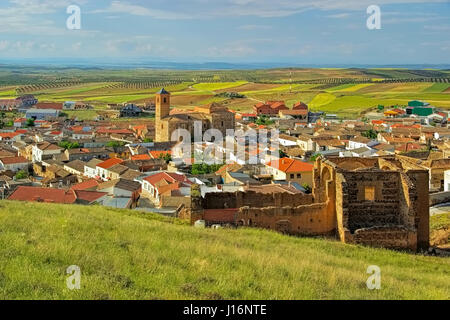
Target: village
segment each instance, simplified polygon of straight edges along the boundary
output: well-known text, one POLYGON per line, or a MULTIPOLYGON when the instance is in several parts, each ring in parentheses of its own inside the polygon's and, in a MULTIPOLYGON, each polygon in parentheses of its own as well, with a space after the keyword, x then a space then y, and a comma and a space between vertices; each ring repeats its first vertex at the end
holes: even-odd
POLYGON ((335 115, 311 111, 306 103, 299 101, 291 106, 282 101, 255 102, 252 113, 237 112, 217 103, 197 106, 193 112, 171 108, 171 93, 162 88, 156 95, 154 102, 141 106, 130 104, 108 106, 112 111, 89 121, 65 116, 63 111, 89 109, 91 105, 81 102, 39 102, 32 94, 0 101, 0 110, 21 115, 1 127, 0 134, 0 186, 2 199, 33 202, 90 205, 147 211, 189 220, 196 227, 260 227, 294 235, 320 235, 335 236, 344 242, 413 250, 427 250, 429 246, 429 205, 447 202, 450 197, 450 130, 448 126, 448 113, 423 101, 412 100, 405 106, 380 106, 356 120, 339 118, 335 115), (226 137, 227 143, 218 144, 227 161, 218 158, 213 164, 196 161, 212 145, 211 141, 191 142, 193 153, 181 157, 173 150, 180 141, 172 141, 173 132, 180 128, 194 135, 196 122, 203 133, 215 128, 226 137), (265 141, 258 140, 255 145, 226 133, 230 129, 245 132, 277 132, 265 141), (115 122, 110 119, 123 117, 140 119, 143 114, 151 114, 154 119, 137 123, 133 121, 115 122))

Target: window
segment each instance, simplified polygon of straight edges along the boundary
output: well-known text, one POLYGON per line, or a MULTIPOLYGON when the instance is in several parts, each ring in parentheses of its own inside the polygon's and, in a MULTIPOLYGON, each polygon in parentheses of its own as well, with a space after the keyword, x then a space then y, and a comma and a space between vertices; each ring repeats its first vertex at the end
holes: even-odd
POLYGON ((290 178, 293 179, 295 178, 295 175, 294 174, 290 174, 290 178))
POLYGON ((301 178, 301 174, 298 173, 297 175, 297 179, 300 179, 301 178))
POLYGON ((167 98, 165 96, 163 100, 164 102, 165 104, 167 102, 167 98))
POLYGON ((364 199, 367 201, 374 201, 375 199, 375 187, 373 186, 365 186, 364 193, 364 199))

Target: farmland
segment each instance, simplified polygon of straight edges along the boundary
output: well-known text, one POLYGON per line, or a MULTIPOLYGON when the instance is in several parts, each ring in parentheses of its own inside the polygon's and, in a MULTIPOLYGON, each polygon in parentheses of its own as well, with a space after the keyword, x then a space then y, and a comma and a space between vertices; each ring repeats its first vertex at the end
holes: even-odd
POLYGON ((245 112, 250 111, 256 102, 270 100, 284 100, 288 106, 298 101, 302 101, 310 105, 311 110, 328 112, 347 117, 357 117, 364 112, 381 104, 387 106, 404 105, 411 100, 424 100, 440 108, 450 108, 450 72, 437 70, 375 69, 292 69, 257 70, 183 71, 169 70, 82 70, 74 69, 38 70, 20 67, 19 71, 0 67, 0 99, 11 98, 24 93, 34 94, 40 101, 62 102, 67 100, 88 102, 94 106, 94 111, 77 114, 81 118, 88 119, 95 116, 95 110, 104 110, 107 103, 142 103, 153 99, 159 88, 164 87, 172 93, 172 107, 181 109, 214 102, 222 103, 233 110, 245 112), (226 92, 236 92, 246 97, 231 99, 219 94, 226 92), (13 71, 17 74, 11 77, 13 71))

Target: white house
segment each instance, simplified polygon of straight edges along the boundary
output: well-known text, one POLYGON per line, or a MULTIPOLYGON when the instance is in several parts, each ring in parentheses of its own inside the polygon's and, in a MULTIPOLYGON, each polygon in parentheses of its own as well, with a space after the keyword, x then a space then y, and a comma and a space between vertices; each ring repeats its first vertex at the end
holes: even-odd
POLYGON ((86 163, 84 167, 84 175, 87 177, 91 178, 95 178, 97 174, 97 165, 103 162, 104 161, 94 158, 93 159, 86 163))
POLYGON ((19 171, 22 170, 28 171, 28 169, 29 161, 23 157, 22 156, 18 156, 16 157, 8 157, 0 159, 0 170, 9 170, 13 172, 19 171))
POLYGON ((38 143, 32 147, 32 158, 33 162, 41 162, 45 158, 49 158, 54 155, 60 154, 62 152, 62 148, 58 147, 58 146, 45 141, 45 142, 38 143))
POLYGON ((356 149, 366 147, 368 147, 368 145, 371 140, 367 138, 360 136, 356 137, 355 137, 349 140, 348 147, 348 149, 356 149))
POLYGON ((297 138, 289 136, 290 135, 280 134, 279 137, 279 141, 280 145, 287 147, 294 146, 298 146, 297 139, 297 138))
POLYGON ((95 176, 101 177, 100 178, 104 181, 110 180, 109 179, 109 169, 114 166, 123 162, 123 160, 116 158, 111 158, 96 165, 96 172, 95 176))
POLYGON ((450 170, 446 170, 444 173, 444 191, 450 191, 450 170))
POLYGON ((93 132, 85 131, 77 131, 72 134, 72 138, 75 139, 90 139, 94 137, 94 133, 93 132))

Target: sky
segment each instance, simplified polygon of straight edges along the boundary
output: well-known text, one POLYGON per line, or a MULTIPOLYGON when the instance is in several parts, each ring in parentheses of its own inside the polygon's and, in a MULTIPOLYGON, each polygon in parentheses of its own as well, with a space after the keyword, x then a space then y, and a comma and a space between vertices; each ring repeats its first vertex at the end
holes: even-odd
POLYGON ((450 64, 450 0, 125 0, 0 0, 0 60, 9 58, 22 59, 64 58, 114 60, 136 59, 189 62, 272 62, 306 64, 450 64), (371 5, 379 5, 381 12, 381 29, 369 30, 365 24, 369 16, 366 9, 371 5), (81 30, 69 30, 66 25, 69 15, 66 8, 71 5, 78 5, 81 11, 81 30))

